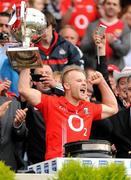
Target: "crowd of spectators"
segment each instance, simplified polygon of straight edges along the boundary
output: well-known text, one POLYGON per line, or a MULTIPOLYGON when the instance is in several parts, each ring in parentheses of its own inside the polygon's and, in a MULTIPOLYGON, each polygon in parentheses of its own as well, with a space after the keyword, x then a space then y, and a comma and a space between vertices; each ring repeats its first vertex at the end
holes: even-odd
POLYGON ((71 0, 67 1, 63 0, 27 0, 27 7, 36 9, 42 12, 45 16, 47 23, 47 27, 43 30, 43 34, 34 42, 34 46, 39 48, 42 63, 42 67, 31 69, 27 68, 21 69, 13 69, 6 51, 6 47, 15 40, 11 32, 11 28, 8 23, 11 17, 11 9, 0 12, 0 159, 16 171, 22 169, 26 169, 28 165, 44 161, 52 158, 64 156, 64 144, 81 140, 100 139, 109 141, 113 149, 116 158, 131 158, 131 111, 130 107, 131 103, 131 12, 131 2, 122 9, 120 0, 71 0), (107 27, 104 34, 98 34, 98 26, 101 24, 107 27))

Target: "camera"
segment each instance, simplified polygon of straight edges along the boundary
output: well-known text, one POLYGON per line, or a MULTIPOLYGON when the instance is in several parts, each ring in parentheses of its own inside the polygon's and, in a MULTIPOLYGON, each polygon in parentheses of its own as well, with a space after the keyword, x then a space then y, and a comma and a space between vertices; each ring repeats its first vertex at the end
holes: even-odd
POLYGON ((45 80, 40 80, 40 78, 44 77, 40 74, 31 74, 32 80, 36 82, 43 82, 45 80))
POLYGON ((2 40, 8 40, 9 38, 9 34, 4 32, 1 32, 0 35, 0 40, 4 41, 2 40))

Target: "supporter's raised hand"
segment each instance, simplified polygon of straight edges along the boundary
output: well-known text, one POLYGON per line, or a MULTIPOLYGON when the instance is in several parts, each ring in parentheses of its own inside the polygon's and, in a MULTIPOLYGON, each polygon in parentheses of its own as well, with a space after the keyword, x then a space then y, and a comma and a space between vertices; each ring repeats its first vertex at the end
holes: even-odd
POLYGON ((18 127, 21 123, 25 121, 26 115, 26 111, 27 113, 28 108, 23 109, 25 110, 19 109, 17 109, 15 117, 14 122, 15 127, 18 127))
POLYGON ((11 103, 11 101, 7 101, 3 103, 0 107, 0 118, 5 114, 8 108, 10 103, 11 103))
POLYGON ((98 85, 104 81, 104 78, 100 72, 96 71, 95 72, 91 72, 89 75, 88 81, 93 85, 98 85))
POLYGON ((97 33, 97 29, 93 34, 93 38, 95 43, 99 50, 99 54, 100 56, 104 56, 105 55, 106 41, 106 37, 104 33, 102 36, 98 34, 97 33))

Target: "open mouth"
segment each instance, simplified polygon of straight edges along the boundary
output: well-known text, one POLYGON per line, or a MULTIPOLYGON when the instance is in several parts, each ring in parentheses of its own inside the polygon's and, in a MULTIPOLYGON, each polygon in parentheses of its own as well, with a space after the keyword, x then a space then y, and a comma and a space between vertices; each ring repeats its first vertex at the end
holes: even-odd
POLYGON ((86 92, 86 90, 87 89, 84 88, 80 89, 80 92, 83 94, 87 93, 86 92))

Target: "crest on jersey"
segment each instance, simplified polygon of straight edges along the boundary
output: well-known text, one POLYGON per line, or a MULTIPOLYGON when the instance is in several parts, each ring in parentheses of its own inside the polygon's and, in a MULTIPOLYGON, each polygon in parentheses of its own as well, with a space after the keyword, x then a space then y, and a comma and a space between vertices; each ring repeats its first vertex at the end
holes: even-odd
POLYGON ((66 51, 65 50, 61 48, 59 51, 59 54, 64 55, 66 54, 66 51))
POLYGON ((85 115, 90 114, 89 109, 87 108, 82 109, 84 110, 84 114, 87 114, 85 115))

